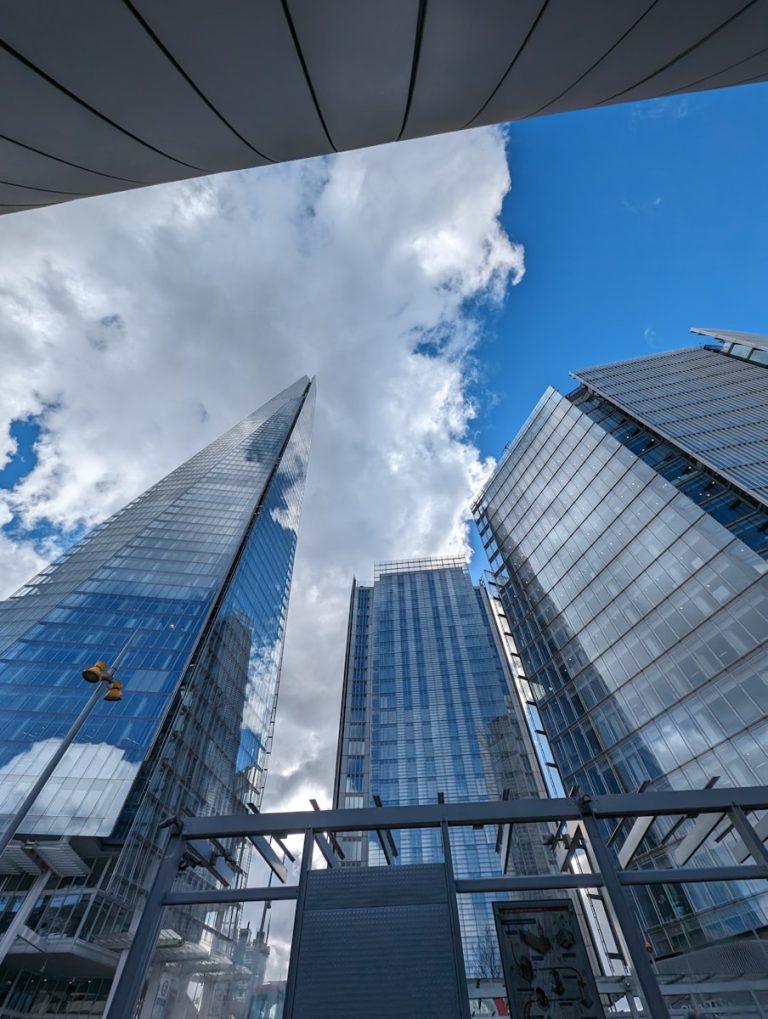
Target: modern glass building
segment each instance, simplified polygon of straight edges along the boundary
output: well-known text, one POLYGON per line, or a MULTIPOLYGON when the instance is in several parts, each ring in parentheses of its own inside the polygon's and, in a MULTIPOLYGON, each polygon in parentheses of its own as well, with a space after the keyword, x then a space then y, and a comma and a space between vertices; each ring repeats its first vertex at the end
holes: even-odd
MULTIPOLYGON (((99 1015, 120 950, 129 942, 132 921, 155 866, 159 822, 172 815, 243 812, 260 802, 269 757, 298 521, 308 460, 314 401, 314 383, 303 377, 120 511, 0 605, 0 824, 8 819, 81 708, 89 692, 79 673, 99 657, 109 662, 128 645, 118 673, 124 684, 123 701, 98 705, 21 826, 19 837, 0 859, 0 933, 32 905, 16 938, 2 947, 8 954, 0 985, 0 1017, 55 1011, 57 977, 65 982, 67 1000, 81 1001, 83 1014, 99 1015)), ((238 948, 237 912, 219 914, 205 942, 224 966, 238 948)), ((179 911, 173 923, 177 947, 201 943, 204 917, 179 911)), ((206 883, 190 871, 189 882, 206 883)))
MULTIPOLYGON (((384 806, 435 803, 441 794, 447 802, 502 798, 545 795, 526 728, 519 709, 508 659, 486 590, 471 583, 464 557, 377 564, 372 587, 353 583, 351 601, 334 800, 337 807, 372 806, 377 796, 384 806)), ((495 949, 495 934, 489 897, 476 896, 459 901, 467 975, 483 977, 495 949)), ((496 829, 453 833, 453 865, 458 876, 498 874, 502 866, 496 847, 496 829)), ((441 861, 442 853, 439 830, 407 830, 398 834, 395 866, 441 861)), ((520 832, 515 840, 510 866, 540 872, 549 866, 540 838, 520 832)), ((384 863, 378 843, 360 835, 339 836, 347 866, 384 863)))
MULTIPOLYGON (((566 397, 549 388, 511 445, 473 508, 538 712, 566 786, 597 794, 651 788, 702 788, 710 784, 741 786, 768 783, 768 342, 765 338, 710 333, 718 342, 573 373, 579 386, 566 397)), ((767 929, 768 899, 765 887, 730 884, 690 886, 686 893, 668 885, 637 899, 649 940, 658 956, 687 950, 709 941, 767 929)), ((676 833, 654 826, 641 846, 648 865, 674 865, 685 828, 676 833)), ((739 840, 722 822, 696 860, 739 858, 739 840)))

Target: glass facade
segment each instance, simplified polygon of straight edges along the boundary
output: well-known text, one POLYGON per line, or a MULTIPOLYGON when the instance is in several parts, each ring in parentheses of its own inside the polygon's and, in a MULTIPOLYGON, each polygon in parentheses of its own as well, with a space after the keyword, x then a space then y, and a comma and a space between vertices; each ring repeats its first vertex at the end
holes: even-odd
MULTIPOLYGON (((645 781, 657 788, 702 788, 713 781, 734 786, 768 783, 768 571, 761 529, 767 505, 759 495, 768 461, 747 463, 748 454, 715 445, 743 436, 739 423, 754 418, 768 377, 764 366, 744 364, 717 351, 697 348, 576 373, 582 387, 568 399, 548 389, 510 448, 475 506, 475 516, 491 561, 503 605, 564 784, 593 793, 636 791, 645 781), (732 368, 751 375, 740 396, 732 368), (710 431, 720 437, 705 439, 704 408, 711 408, 710 431)), ((665 885, 637 900, 650 941, 663 955, 766 926, 766 890, 734 884, 696 886, 684 894, 665 885)), ((675 837, 662 844, 658 827, 643 843, 648 865, 674 862, 675 837)), ((722 840, 699 856, 732 860, 735 836, 722 829, 722 840)))
MULTIPOLYGON (((98 657, 110 661, 128 643, 119 673, 125 688, 122 702, 99 704, 30 813, 19 834, 41 838, 64 838, 81 854, 103 845, 112 847, 109 864, 78 907, 77 937, 108 948, 119 948, 154 867, 159 822, 170 815, 244 812, 248 803, 260 804, 270 750, 290 584, 309 449, 315 386, 305 377, 273 399, 94 531, 0 606, 0 702, 3 706, 1 810, 6 820, 89 695, 79 672, 98 657)), ((194 916, 178 912, 178 930, 192 933, 194 916)), ((189 883, 206 884, 190 872, 189 883)))
POLYGON ((574 377, 594 393, 605 397, 618 407, 633 415, 686 452, 765 504, 768 499, 768 367, 765 363, 766 351, 741 347, 741 354, 731 344, 716 348, 712 346, 689 348, 575 372, 574 377))
MULTIPOLYGON (((368 807, 377 795, 384 806, 435 803, 441 793, 447 802, 501 798, 506 789, 512 797, 541 795, 542 790, 491 611, 486 590, 472 585, 463 558, 379 565, 373 586, 353 586, 334 802, 340 807, 368 807)), ((454 869, 461 876, 499 873, 501 862, 496 850, 496 830, 452 833, 454 869)), ((478 896, 459 901, 468 975, 480 975, 493 922, 489 902, 478 896)), ((436 862, 443 858, 439 830, 411 830, 398 833, 396 865, 436 862)), ((352 835, 340 838, 348 865, 384 862, 377 841, 352 835)), ((521 832, 513 850, 513 862, 519 869, 546 867, 543 851, 521 832)))

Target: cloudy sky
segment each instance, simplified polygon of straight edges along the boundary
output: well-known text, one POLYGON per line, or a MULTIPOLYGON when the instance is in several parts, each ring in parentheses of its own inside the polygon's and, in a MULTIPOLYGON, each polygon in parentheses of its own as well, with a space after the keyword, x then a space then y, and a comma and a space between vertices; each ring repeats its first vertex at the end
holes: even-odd
POLYGON ((762 85, 596 110, 154 188, 4 217, 0 221, 0 597, 11 592, 63 546, 115 510, 301 374, 317 374, 318 400, 313 449, 295 575, 268 806, 305 805, 310 795, 329 803, 340 689, 350 579, 370 580, 373 561, 461 551, 472 538, 467 505, 547 384, 568 388, 568 369, 687 344, 690 324, 768 332, 764 300, 768 250, 768 211, 764 183, 768 136, 754 127, 768 116, 768 86, 762 85))
POLYGON ((1 220, 0 273, 3 380, 0 392, 0 453, 11 466, 14 485, 0 489, 0 570, 3 597, 25 580, 60 545, 114 511, 298 376, 317 374, 318 398, 312 456, 296 568, 268 804, 305 804, 311 794, 328 804, 338 715, 346 616, 351 578, 369 579, 374 560, 436 554, 468 547, 468 503, 492 467, 473 442, 474 405, 470 395, 485 316, 525 276, 524 250, 499 223, 502 204, 510 186, 504 135, 499 129, 475 132, 85 201, 1 220))
POLYGON ((306 806, 309 796, 329 804, 351 577, 369 581, 374 561, 464 551, 471 540, 468 504, 547 384, 568 388, 568 369, 687 344, 690 324, 766 332, 765 283, 768 266, 767 134, 754 128, 768 116, 768 85, 540 119, 504 129, 481 130, 91 200, 0 218, 0 597, 9 594, 58 551, 302 374, 317 375, 318 399, 313 448, 295 573, 267 807, 306 806))

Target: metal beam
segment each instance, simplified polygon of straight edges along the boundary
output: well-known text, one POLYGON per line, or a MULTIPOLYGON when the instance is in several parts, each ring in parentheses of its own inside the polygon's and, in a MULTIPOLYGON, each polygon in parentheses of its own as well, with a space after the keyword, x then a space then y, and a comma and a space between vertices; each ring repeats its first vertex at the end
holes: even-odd
MULTIPOLYGON (((550 821, 579 820, 580 814, 577 801, 572 798, 487 801, 412 806, 347 808, 315 811, 298 811, 275 814, 241 815, 185 819, 185 832, 191 837, 212 837, 222 839, 239 836, 267 835, 275 831, 300 834, 309 828, 319 831, 351 832, 365 830, 438 827, 444 822, 451 826, 469 826, 477 824, 537 823, 550 821)), ((663 791, 597 796, 593 798, 593 816, 600 818, 633 817, 727 812, 735 802, 745 810, 768 809, 768 786, 757 786, 738 789, 724 787, 705 790, 663 791)))
POLYGON ((185 828, 191 837, 214 837, 223 839, 240 835, 268 834, 274 829, 290 833, 300 833, 309 828, 320 831, 351 832, 365 830, 413 828, 438 828, 444 820, 451 826, 506 823, 510 821, 522 823, 533 823, 562 818, 579 819, 575 801, 564 799, 527 799, 512 801, 482 801, 475 803, 348 808, 313 811, 299 811, 276 814, 242 815, 185 819, 185 828))
POLYGON ((330 844, 323 833, 315 832, 314 837, 315 842, 322 854, 327 864, 328 868, 335 868, 338 864, 338 860, 334 854, 330 844))
POLYGON ((736 865, 728 867, 707 867, 675 868, 656 870, 618 871, 619 881, 624 885, 664 884, 669 883, 701 883, 721 881, 759 880, 768 879, 768 867, 744 865, 736 865))
POLYGON ((308 880, 312 867, 312 862, 314 843, 314 832, 309 829, 305 831, 300 868, 299 882, 291 943, 290 954, 283 1009, 283 1019, 293 1019, 297 977, 303 925, 308 880))
POLYGON ((177 822, 173 822, 173 826, 168 830, 159 867, 149 891, 121 974, 104 1019, 125 1019, 133 1014, 155 951, 161 926, 165 898, 177 875, 180 862, 185 851, 185 840, 181 835, 181 829, 177 822))
POLYGON ((636 818, 618 854, 619 863, 621 867, 626 867, 635 854, 645 836, 655 821, 655 817, 651 816, 645 816, 636 818))
MULTIPOLYGON (((286 883, 288 873, 285 863, 281 861, 264 836, 257 835, 250 838, 251 843, 257 850, 272 872, 282 884, 286 883)), ((275 839, 278 843, 283 848, 279 840, 275 839)))
POLYGON ((706 841, 725 816, 724 812, 719 812, 715 814, 707 814, 697 817, 691 828, 674 851, 675 862, 681 866, 685 866, 706 841))
POLYGON ((459 994, 458 1009, 462 1019, 470 1019, 469 998, 461 993, 463 989, 467 987, 467 978, 465 969, 456 891, 456 881, 453 866, 449 827, 445 821, 440 826, 447 889, 448 905, 458 994, 459 994))
POLYGON ((752 857, 756 864, 768 867, 768 851, 763 844, 765 824, 758 830, 750 823, 741 807, 734 803, 728 812, 731 823, 740 837, 741 842, 748 855, 752 857))
POLYGON ((456 890, 460 893, 478 893, 485 892, 548 890, 601 887, 604 883, 598 874, 568 874, 523 875, 514 877, 502 877, 456 880, 456 890))
MULTIPOLYGON (((559 874, 526 875, 511 877, 456 879, 456 892, 463 894, 514 891, 552 890, 603 887, 604 882, 598 873, 567 873, 559 874)), ((616 871, 621 885, 630 886, 675 883, 682 884, 718 881, 768 879, 768 868, 753 866, 627 871, 616 871)), ((208 891, 170 891, 163 899, 163 906, 219 904, 272 900, 293 900, 298 898, 298 885, 230 889, 212 889, 208 891)))
MULTIPOLYGON (((669 1019, 669 1015, 647 952, 642 933, 615 869, 614 854, 602 838, 597 818, 592 813, 592 800, 585 795, 580 802, 582 809, 582 828, 589 845, 589 853, 595 870, 599 872, 604 881, 606 892, 629 956, 645 1011, 649 1019, 669 1019)), ((650 795, 644 792, 640 798, 644 799, 650 795)))
POLYGON ((278 886, 274 885, 249 888, 219 889, 208 891, 187 891, 169 892, 163 899, 163 906, 177 906, 215 904, 225 904, 260 901, 293 900, 298 897, 298 885, 278 886))

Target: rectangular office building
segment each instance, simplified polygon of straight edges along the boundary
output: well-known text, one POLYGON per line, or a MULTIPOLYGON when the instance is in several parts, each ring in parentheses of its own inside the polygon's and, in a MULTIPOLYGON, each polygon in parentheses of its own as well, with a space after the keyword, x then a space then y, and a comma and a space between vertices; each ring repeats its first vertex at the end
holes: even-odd
MULTIPOLYGON (((546 795, 519 707, 509 663, 485 588, 471 582, 464 557, 378 564, 372 586, 353 584, 334 799, 337 807, 371 806, 378 797, 384 806, 435 803, 439 795, 447 802, 501 798, 546 795)), ((495 954, 495 933, 489 899, 477 896, 459 901, 468 976, 489 976, 495 954)), ((499 874, 502 864, 496 849, 496 829, 479 832, 456 832, 452 836, 456 874, 476 876, 499 874)), ((438 830, 401 831, 393 865, 437 862, 443 858, 438 830)), ((551 865, 539 838, 521 831, 515 840, 511 868, 541 872, 551 865)), ((341 839, 347 865, 384 863, 377 841, 354 835, 341 839)))
MULTIPOLYGON (((741 786, 768 783, 768 341, 760 337, 718 334, 719 342, 576 372, 577 388, 566 397, 549 388, 513 442, 475 506, 475 516, 494 571, 501 598, 564 784, 595 794, 651 788, 703 788, 709 784, 741 786)), ((686 893, 664 886, 654 896, 638 897, 649 941, 658 955, 684 951, 708 941, 767 929, 766 889, 733 883, 692 887, 686 893)), ((642 846, 649 864, 674 865, 676 840, 653 828, 642 846)), ((735 860, 737 838, 722 825, 695 861, 735 860)))

